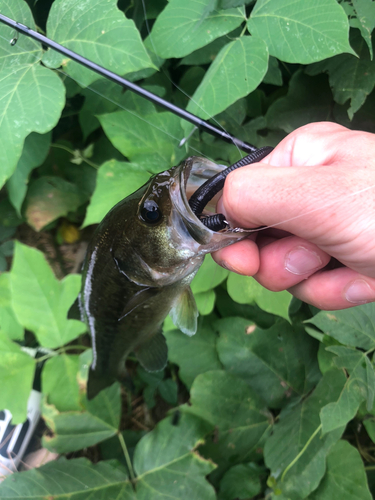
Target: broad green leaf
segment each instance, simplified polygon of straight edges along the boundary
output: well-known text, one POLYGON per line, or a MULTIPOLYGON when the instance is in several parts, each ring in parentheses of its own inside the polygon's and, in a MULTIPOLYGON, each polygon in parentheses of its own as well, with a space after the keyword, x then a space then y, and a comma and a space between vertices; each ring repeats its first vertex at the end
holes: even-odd
POLYGON ((179 117, 167 112, 150 114, 145 116, 138 115, 132 111, 121 111, 115 113, 100 115, 98 118, 108 138, 117 149, 131 161, 136 163, 143 162, 148 170, 154 173, 173 166, 183 159, 185 155, 183 148, 178 148, 179 142, 183 136, 179 117))
MULTIPOLYGON (((116 0, 92 0, 84 5, 81 0, 56 0, 53 4, 48 17, 47 30, 47 35, 57 42, 100 65, 118 74, 123 74, 153 66, 133 21, 126 18, 118 8, 116 0)), ((99 78, 97 74, 68 59, 53 50, 49 50, 43 57, 43 61, 47 66, 55 68, 63 65, 65 71, 82 86, 87 86, 99 78)))
POLYGON ((208 456, 219 465, 218 475, 223 473, 228 467, 257 458, 272 423, 272 415, 268 412, 262 399, 242 380, 224 371, 211 371, 198 375, 191 388, 190 399, 191 406, 182 406, 183 411, 194 415, 217 427, 217 437, 213 440, 208 440, 201 450, 204 456, 208 456))
POLYGON ((353 0, 353 5, 356 13, 360 31, 368 46, 370 53, 371 61, 373 57, 373 50, 372 45, 371 34, 375 26, 375 3, 371 0, 353 0))
POLYGON ((52 129, 56 124, 59 118, 65 102, 65 89, 59 77, 47 69, 37 64, 12 65, 12 59, 7 62, 12 66, 4 68, 0 74, 0 147, 2 153, 2 160, 0 170, 0 188, 13 173, 22 153, 23 144, 26 137, 33 131, 43 134, 52 129))
POLYGON ((329 76, 329 80, 333 93, 335 101, 340 104, 343 104, 350 99, 350 106, 347 111, 350 121, 353 117, 354 113, 358 111, 364 103, 367 97, 372 91, 375 85, 375 68, 373 62, 370 60, 367 47, 364 40, 357 31, 351 38, 351 42, 359 57, 352 55, 343 54, 316 64, 307 69, 307 73, 311 75, 315 75, 321 72, 327 72, 329 76))
POLYGON ((372 496, 368 488, 366 474, 361 456, 357 450, 346 441, 341 440, 332 447, 327 456, 327 471, 322 481, 317 489, 308 498, 308 500, 331 500, 335 499, 346 500, 372 500, 372 496))
POLYGON ((71 341, 86 330, 85 325, 78 320, 66 320, 67 313, 79 292, 81 279, 79 275, 69 275, 61 281, 57 280, 41 252, 16 241, 14 260, 11 273, 11 281, 13 308, 19 323, 28 329, 34 332, 41 345, 48 348, 57 348, 71 341))
POLYGON ((297 128, 312 122, 328 120, 330 116, 332 104, 332 95, 326 77, 322 75, 317 76, 313 78, 306 75, 301 71, 297 71, 293 75, 290 81, 287 95, 276 100, 269 108, 266 114, 267 126, 272 129, 280 129, 290 133, 297 128))
POLYGON ((57 461, 53 461, 41 467, 9 476, 4 482, 0 483, 0 496, 2 500, 13 500, 17 499, 28 500, 44 500, 48 499, 59 500, 64 500, 68 498, 72 500, 107 500, 117 498, 123 500, 138 500, 126 475, 120 469, 102 461, 93 465, 87 458, 70 459, 61 458, 57 461))
POLYGON ((348 42, 349 25, 347 16, 336 0, 316 0, 312 2, 308 0, 257 0, 248 22, 248 28, 252 35, 258 36, 264 40, 268 46, 271 55, 285 62, 306 64, 324 59, 345 52, 354 54, 348 42))
POLYGON ((136 447, 134 458, 134 468, 137 475, 136 490, 137 500, 150 500, 150 494, 159 500, 167 500, 172 498, 177 500, 196 499, 215 500, 216 496, 213 487, 206 481, 205 476, 211 472, 216 467, 213 463, 202 458, 195 450, 198 445, 202 443, 205 436, 213 427, 209 424, 191 415, 182 414, 177 424, 173 424, 173 417, 168 417, 158 423, 155 429, 142 438, 136 447))
POLYGON ((31 392, 35 369, 35 361, 27 354, 21 350, 20 346, 7 338, 4 333, 0 332, 0 378, 1 382, 0 401, 0 408, 9 410, 13 416, 13 423, 16 424, 25 421, 27 414, 27 402, 31 392))
POLYGON ((176 406, 178 401, 178 386, 175 380, 170 379, 163 380, 160 384, 159 383, 158 390, 161 396, 165 401, 171 405, 176 406))
POLYGON ((269 328, 275 324, 277 317, 264 311, 256 305, 240 304, 232 299, 224 288, 220 288, 215 289, 216 297, 216 307, 221 317, 233 317, 235 316, 248 319, 252 322, 256 322, 257 326, 264 329, 269 328))
POLYGON ((194 94, 187 108, 188 111, 206 119, 221 112, 240 98, 245 96, 254 90, 261 82, 267 70, 268 62, 268 54, 266 45, 261 38, 244 36, 234 41, 229 43, 222 48, 211 65, 202 82, 194 94))
POLYGON ((16 209, 19 215, 21 215, 21 207, 26 194, 29 174, 36 167, 42 164, 48 153, 51 141, 51 134, 49 133, 41 135, 32 132, 25 140, 21 157, 19 160, 15 171, 8 181, 6 186, 9 194, 9 198, 12 204, 16 209))
POLYGON ((167 340, 169 360, 175 363, 179 366, 179 377, 189 389, 190 388, 196 376, 207 371, 214 370, 220 370, 222 367, 217 354, 216 347, 217 335, 209 325, 199 326, 195 336, 188 337, 178 330, 163 331, 167 340))
POLYGON ((321 419, 323 431, 326 433, 345 425, 354 418, 362 401, 366 400, 367 404, 367 410, 370 411, 373 405, 375 390, 375 375, 373 366, 365 353, 343 346, 331 346, 326 349, 338 356, 333 361, 338 368, 345 369, 349 375, 343 385, 339 396, 336 401, 330 403, 321 409, 321 419))
MULTIPOLYGON (((182 59, 180 63, 182 65, 189 65, 196 66, 200 65, 209 64, 215 59, 218 52, 231 40, 230 38, 233 33, 216 39, 207 45, 191 53, 182 59)), ((235 30, 234 32, 237 36, 240 35, 240 30, 235 30)))
POLYGON ((121 411, 120 385, 116 383, 109 388, 102 390, 94 400, 85 402, 85 411, 72 411, 60 412, 52 405, 44 403, 42 411, 44 418, 53 435, 46 435, 43 439, 43 445, 50 450, 59 453, 63 453, 75 451, 94 445, 113 436, 117 433, 120 421, 121 411))
POLYGON ((150 177, 150 173, 141 165, 134 163, 128 163, 111 160, 102 165, 98 172, 96 187, 88 208, 83 226, 84 227, 91 224, 99 223, 112 207, 117 203, 131 194, 144 184, 150 177))
POLYGON ((227 285, 228 293, 232 299, 241 304, 256 304, 265 311, 282 317, 289 320, 288 309, 292 297, 287 291, 277 292, 272 292, 264 288, 251 277, 239 275, 234 273, 230 273, 228 278, 227 285))
POLYGON ((129 91, 124 93, 124 89, 119 85, 104 78, 100 78, 94 82, 90 87, 82 91, 82 95, 86 98, 79 115, 79 121, 86 137, 100 126, 97 116, 103 114, 110 113, 118 110, 119 108, 135 112, 140 115, 151 114, 156 111, 154 105, 149 101, 129 91))
POLYGON ((273 434, 269 437, 265 445, 265 461, 271 472, 271 479, 268 483, 273 485, 274 491, 288 499, 297 500, 304 498, 317 488, 326 470, 326 455, 342 434, 344 426, 322 436, 319 414, 320 409, 329 402, 336 400, 340 392, 345 377, 342 371, 332 370, 325 374, 312 394, 298 403, 284 409, 280 414, 279 422, 275 425, 273 434))
POLYGON ((282 74, 279 65, 278 60, 274 57, 270 56, 269 59, 268 69, 263 79, 263 83, 264 83, 281 86, 283 83, 282 74))
POLYGON ((219 500, 232 500, 235 498, 241 500, 252 498, 261 492, 260 474, 259 467, 252 463, 243 463, 235 466, 229 469, 224 475, 220 483, 219 500))
POLYGON ((237 8, 219 11, 214 8, 212 0, 189 0, 188 4, 185 0, 172 0, 158 17, 154 25, 150 36, 157 54, 164 58, 179 57, 183 57, 200 48, 208 44, 218 38, 233 30, 245 20, 244 8, 237 8))
POLYGON ((82 410, 80 403, 80 394, 77 377, 79 366, 79 355, 63 355, 55 356, 45 362, 42 373, 42 387, 43 393, 48 399, 48 403, 55 406, 58 411, 82 410))
POLYGON ((320 376, 316 360, 317 343, 302 331, 291 326, 288 322, 281 320, 268 330, 262 330, 250 321, 243 318, 236 318, 232 317, 219 320, 214 323, 214 327, 219 333, 217 348, 220 360, 227 371, 241 378, 247 383, 267 402, 267 406, 274 408, 279 408, 284 406, 292 396, 302 396, 308 393, 319 380, 320 376))
POLYGON ((206 315, 211 314, 214 308, 216 295, 214 291, 215 290, 208 290, 208 291, 195 294, 194 296, 197 306, 198 311, 200 315, 206 315))
POLYGON ((202 265, 198 271, 191 284, 191 287, 194 294, 202 292, 206 292, 214 288, 220 284, 228 276, 229 272, 220 266, 216 264, 211 255, 207 254, 204 260, 202 265))
POLYGON ((11 292, 10 273, 4 273, 0 275, 0 329, 2 333, 6 335, 9 339, 16 340, 22 340, 24 335, 24 330, 18 321, 13 310, 11 296, 11 292))
POLYGON ((44 227, 53 221, 60 217, 68 214, 68 212, 75 211, 86 199, 76 185, 59 177, 48 176, 44 176, 37 179, 31 183, 26 196, 25 205, 25 215, 28 222, 36 231, 40 231, 44 227))
MULTIPOLYGON (((42 56, 42 48, 39 43, 26 36, 18 35, 18 40, 16 44, 12 46, 9 42, 15 35, 15 31, 11 28, 0 22, 0 74, 5 69, 26 64, 31 64, 39 61, 42 56)), ((36 28, 32 14, 27 4, 24 0, 0 0, 0 10, 2 14, 23 24, 27 25, 31 29, 36 30, 36 28)))
POLYGON ((369 303, 345 310, 333 311, 321 311, 312 318, 307 321, 316 326, 326 334, 337 340, 342 344, 349 346, 361 348, 365 350, 371 349, 375 347, 375 304, 369 303))

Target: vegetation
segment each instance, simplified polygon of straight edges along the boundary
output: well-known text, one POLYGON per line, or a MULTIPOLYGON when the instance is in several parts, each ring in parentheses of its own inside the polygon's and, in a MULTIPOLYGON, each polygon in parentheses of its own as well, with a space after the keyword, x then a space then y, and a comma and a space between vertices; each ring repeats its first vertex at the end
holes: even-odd
MULTIPOLYGON (((80 289, 79 268, 86 240, 109 209, 147 180, 150 174, 173 166, 190 154, 203 155, 223 164, 238 160, 241 153, 232 145, 196 131, 186 122, 21 35, 15 45, 8 42, 17 35, 8 27, 0 25, 0 290, 0 407, 10 409, 16 422, 23 422, 37 362, 23 348, 42 346, 44 351, 42 416, 47 427, 42 445, 67 457, 10 477, 0 484, 0 499, 183 499, 228 500, 257 498, 290 500, 370 500, 375 489, 375 379, 373 357, 375 349, 375 304, 369 304, 344 311, 325 313, 291 298, 287 292, 269 293, 252 279, 220 270, 208 256, 192 286, 201 316, 197 335, 188 339, 167 318, 165 330, 170 356, 169 366, 161 373, 148 374, 131 358, 127 364, 133 381, 122 388, 118 382, 88 403, 86 396, 86 378, 91 355, 85 324, 66 316, 80 289), (182 137, 190 137, 183 147, 178 147, 182 137)), ((370 0, 151 0, 0 0, 0 12, 59 42, 203 118, 215 117, 215 122, 238 137, 258 146, 275 145, 294 128, 313 121, 332 120, 350 127, 375 132, 375 72, 371 34, 375 24, 375 3, 370 0)))

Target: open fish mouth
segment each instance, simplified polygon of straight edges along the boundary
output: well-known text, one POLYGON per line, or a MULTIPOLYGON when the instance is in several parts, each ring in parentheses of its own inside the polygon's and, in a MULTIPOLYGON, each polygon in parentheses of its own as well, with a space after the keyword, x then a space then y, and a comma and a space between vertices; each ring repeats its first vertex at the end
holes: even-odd
MULTIPOLYGON (((239 228, 232 228, 229 224, 223 229, 219 231, 215 231, 205 226, 200 219, 193 211, 189 204, 189 200, 192 194, 203 184, 209 179, 227 168, 225 165, 217 164, 201 157, 192 156, 183 161, 176 169, 173 182, 170 189, 170 195, 173 208, 179 215, 183 221, 185 226, 192 237, 203 247, 207 247, 207 251, 210 252, 217 250, 246 237, 247 230, 239 228)), ((204 214, 211 215, 214 213, 216 202, 220 197, 221 193, 220 191, 211 201, 206 208, 204 214)))

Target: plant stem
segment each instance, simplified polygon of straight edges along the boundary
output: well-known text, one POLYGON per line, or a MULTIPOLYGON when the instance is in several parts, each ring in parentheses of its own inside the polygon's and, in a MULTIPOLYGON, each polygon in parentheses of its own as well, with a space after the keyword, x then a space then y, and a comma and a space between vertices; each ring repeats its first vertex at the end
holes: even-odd
POLYGON ((53 351, 50 353, 43 356, 39 358, 35 358, 35 362, 38 363, 53 357, 61 353, 66 351, 75 349, 84 350, 88 349, 88 347, 87 346, 77 345, 73 345, 75 346, 62 347, 58 349, 53 351))
POLYGON ((119 430, 117 434, 121 445, 127 465, 132 485, 133 485, 134 488, 136 477, 135 479, 135 474, 133 468, 128 451, 124 438, 121 432, 119 430))
POLYGON ((281 481, 282 483, 286 474, 293 466, 299 459, 304 453, 309 445, 321 429, 322 428, 322 424, 321 423, 318 427, 310 437, 308 441, 307 441, 305 445, 300 452, 286 468, 283 473, 281 477, 281 481))
MULTIPOLYGON (((56 143, 52 144, 51 143, 51 147, 61 149, 69 153, 73 156, 75 156, 75 155, 74 151, 67 147, 59 144, 54 144, 56 143)), ((80 154, 80 158, 90 166, 97 170, 99 169, 99 166, 89 160, 81 155, 80 154)))

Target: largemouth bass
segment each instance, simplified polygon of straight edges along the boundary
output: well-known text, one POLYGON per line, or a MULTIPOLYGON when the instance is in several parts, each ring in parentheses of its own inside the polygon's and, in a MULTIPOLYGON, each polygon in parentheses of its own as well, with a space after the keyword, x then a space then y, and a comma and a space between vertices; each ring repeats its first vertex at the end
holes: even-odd
POLYGON ((190 157, 179 165, 152 177, 146 184, 112 208, 98 227, 88 247, 84 263, 82 285, 79 300, 82 319, 86 322, 92 339, 93 359, 89 372, 87 395, 89 399, 124 375, 126 357, 132 352, 147 371, 160 371, 167 365, 167 346, 162 331, 162 324, 169 312, 174 323, 185 334, 192 335, 196 332, 198 311, 189 285, 201 265, 206 254, 227 246, 245 237, 246 233, 228 228, 219 232, 215 232, 204 226, 189 206, 188 195, 208 178, 225 168, 200 157, 190 157))

